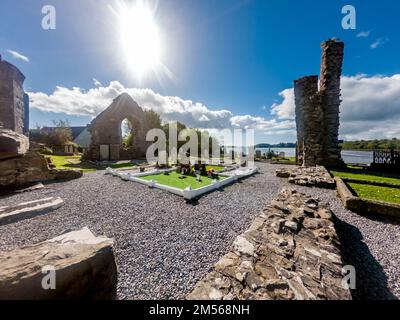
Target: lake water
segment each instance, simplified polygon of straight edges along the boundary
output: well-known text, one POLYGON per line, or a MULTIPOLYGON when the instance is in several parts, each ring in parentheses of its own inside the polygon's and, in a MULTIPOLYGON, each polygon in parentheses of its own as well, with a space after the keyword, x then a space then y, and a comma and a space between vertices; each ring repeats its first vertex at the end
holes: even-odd
MULTIPOLYGON (((348 163, 371 164, 373 161, 373 152, 371 151, 351 151, 345 150, 347 151, 342 151, 342 157, 345 162, 348 163)), ((295 149, 293 148, 272 148, 270 149, 276 153, 284 152, 286 157, 295 157, 296 153, 295 149)), ((270 150, 267 148, 258 148, 255 150, 260 150, 263 154, 268 152, 270 150)))

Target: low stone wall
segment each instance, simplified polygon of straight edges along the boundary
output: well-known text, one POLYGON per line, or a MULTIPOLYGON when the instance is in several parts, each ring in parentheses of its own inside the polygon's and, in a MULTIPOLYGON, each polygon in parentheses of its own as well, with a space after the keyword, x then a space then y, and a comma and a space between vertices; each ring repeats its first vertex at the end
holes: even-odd
POLYGON ((335 189, 336 185, 335 181, 331 176, 325 167, 319 166, 314 167, 301 167, 287 168, 283 168, 276 170, 276 176, 283 178, 289 178, 290 183, 302 186, 311 187, 323 188, 330 189, 335 189))
POLYGON ((233 245, 231 251, 216 264, 212 272, 205 277, 186 298, 190 300, 229 300, 234 299, 245 300, 313 300, 322 299, 347 300, 351 299, 350 291, 342 285, 342 263, 339 240, 332 219, 332 214, 328 206, 320 204, 318 200, 289 189, 284 189, 279 195, 277 199, 271 202, 256 219, 249 230, 242 235, 238 236, 233 245))
POLYGON ((94 299, 99 300, 116 298, 117 276, 117 269, 114 258, 113 247, 113 240, 102 237, 96 237, 85 227, 83 230, 68 233, 54 239, 21 249, 0 253, 0 300, 49 300, 55 299, 59 300, 70 299, 94 299), (45 278, 50 272, 41 273, 45 270, 55 270, 55 288, 47 287, 52 285, 52 281, 45 278), (46 285, 44 289, 43 283, 46 285))
POLYGON ((392 217, 400 217, 400 205, 396 204, 370 200, 365 199, 355 196, 344 181, 340 178, 336 176, 337 191, 340 198, 345 208, 358 214, 363 215, 371 213, 379 214, 392 217))

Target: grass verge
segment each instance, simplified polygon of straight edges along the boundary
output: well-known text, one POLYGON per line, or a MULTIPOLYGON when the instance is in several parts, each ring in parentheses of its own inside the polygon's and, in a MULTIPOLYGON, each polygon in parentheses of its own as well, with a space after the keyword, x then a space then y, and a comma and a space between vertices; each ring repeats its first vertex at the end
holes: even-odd
POLYGON ((368 185, 353 183, 347 183, 359 197, 365 199, 374 200, 392 203, 400 204, 400 189, 385 187, 378 186, 368 185))
MULTIPOLYGON (((105 168, 97 166, 89 162, 82 161, 80 156, 62 156, 52 155, 50 156, 46 155, 45 158, 51 158, 52 162, 56 167, 57 169, 64 170, 73 169, 77 170, 81 170, 84 172, 91 172, 105 169, 105 168)), ((134 167, 136 165, 132 163, 116 163, 108 166, 114 169, 118 169, 134 167)))
POLYGON ((381 173, 370 173, 369 171, 367 174, 364 170, 354 168, 344 171, 331 171, 332 174, 336 177, 362 180, 374 182, 380 182, 389 183, 393 184, 400 185, 400 177, 393 175, 381 173))

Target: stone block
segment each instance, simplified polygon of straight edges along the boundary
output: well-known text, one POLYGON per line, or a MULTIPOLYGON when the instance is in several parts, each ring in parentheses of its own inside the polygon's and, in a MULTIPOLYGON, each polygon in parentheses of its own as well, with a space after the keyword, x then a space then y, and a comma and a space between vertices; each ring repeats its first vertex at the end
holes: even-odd
POLYGON ((105 237, 95 237, 87 227, 81 230, 67 233, 53 239, 20 249, 0 253, 0 296, 0 300, 73 300, 81 299, 92 300, 107 300, 116 298, 117 278, 117 269, 113 249, 113 240, 105 237), (52 283, 49 277, 52 273, 46 270, 55 270, 55 289, 47 289, 52 283))
POLYGON ((0 160, 9 159, 9 158, 18 157, 24 155, 29 149, 29 141, 27 137, 21 134, 19 134, 13 131, 4 129, 0 129, 0 160))
POLYGON ((0 207, 0 226, 3 225, 30 218, 48 213, 61 207, 64 202, 61 198, 54 198, 50 197, 52 198, 48 198, 32 201, 26 202, 15 205, 3 207, 0 207))

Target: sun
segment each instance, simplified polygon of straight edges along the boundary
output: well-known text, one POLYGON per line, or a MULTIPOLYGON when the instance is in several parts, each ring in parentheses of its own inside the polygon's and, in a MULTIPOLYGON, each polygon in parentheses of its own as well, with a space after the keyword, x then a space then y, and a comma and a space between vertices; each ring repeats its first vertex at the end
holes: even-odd
POLYGON ((145 1, 138 0, 133 4, 120 7, 117 14, 118 18, 120 39, 126 62, 129 67, 130 71, 141 77, 161 64, 161 47, 160 32, 155 19, 155 10, 148 5, 145 1))

